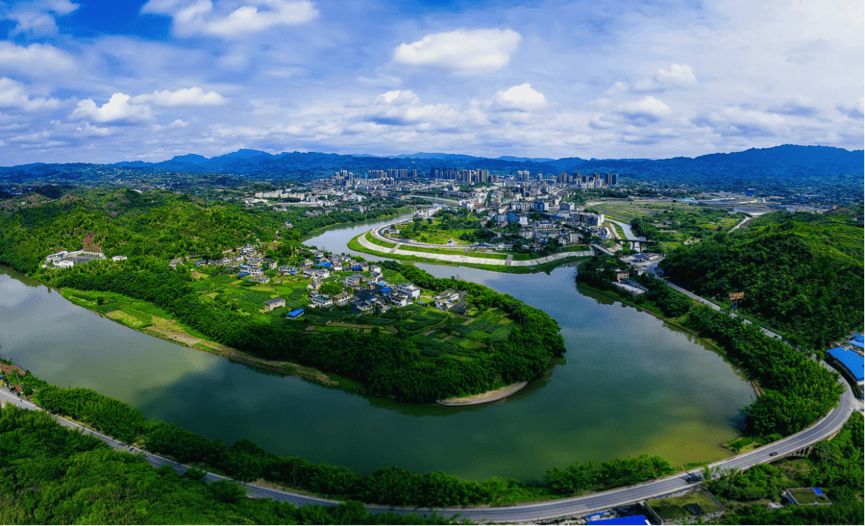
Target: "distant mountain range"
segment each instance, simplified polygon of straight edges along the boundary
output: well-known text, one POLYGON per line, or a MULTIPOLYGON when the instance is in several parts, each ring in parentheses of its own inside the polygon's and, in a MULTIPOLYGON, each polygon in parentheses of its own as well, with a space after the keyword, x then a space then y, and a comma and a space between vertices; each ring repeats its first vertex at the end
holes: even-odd
MULTIPOLYGON (((177 156, 169 160, 153 163, 139 161, 116 163, 109 165, 149 171, 230 174, 238 176, 273 175, 321 176, 337 170, 348 170, 363 174, 372 169, 413 168, 422 173, 432 168, 485 169, 501 172, 528 170, 532 173, 557 174, 564 172, 617 172, 623 175, 640 176, 664 175, 693 176, 698 179, 732 176, 794 178, 863 174, 863 151, 821 146, 783 145, 764 149, 750 149, 742 152, 711 154, 694 158, 680 157, 656 160, 642 159, 597 159, 565 158, 559 159, 512 157, 487 158, 439 153, 418 153, 393 157, 330 154, 314 152, 287 152, 274 155, 261 151, 244 149, 225 155, 209 158, 193 154, 177 156)), ((0 168, 0 180, 18 175, 61 174, 65 171, 76 172, 103 165, 82 164, 35 164, 0 168)))

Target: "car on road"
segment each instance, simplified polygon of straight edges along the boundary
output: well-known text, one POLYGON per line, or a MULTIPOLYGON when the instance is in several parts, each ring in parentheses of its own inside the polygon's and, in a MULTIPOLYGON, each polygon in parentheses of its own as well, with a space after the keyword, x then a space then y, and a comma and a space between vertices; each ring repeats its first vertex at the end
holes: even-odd
POLYGON ((775 456, 779 453, 775 452, 771 452, 770 454, 769 452, 769 456, 775 456))

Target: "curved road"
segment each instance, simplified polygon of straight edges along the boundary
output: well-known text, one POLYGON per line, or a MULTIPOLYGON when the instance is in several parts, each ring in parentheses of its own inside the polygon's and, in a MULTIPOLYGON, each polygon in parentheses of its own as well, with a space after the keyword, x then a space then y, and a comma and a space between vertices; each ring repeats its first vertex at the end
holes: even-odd
MULTIPOLYGON (((647 482, 642 484, 579 497, 518 506, 475 508, 452 508, 440 509, 416 508, 397 508, 369 504, 366 508, 370 513, 382 513, 391 511, 401 514, 419 513, 426 515, 434 512, 444 516, 458 515, 476 522, 497 522, 501 523, 526 522, 587 514, 599 510, 649 499, 694 486, 700 483, 687 481, 690 474, 700 474, 699 470, 647 482)), ((840 403, 822 419, 804 431, 758 449, 710 465, 713 470, 724 471, 735 469, 747 469, 757 464, 770 462, 824 439, 839 431, 852 412, 861 409, 860 403, 854 396, 849 385, 841 380, 846 388, 840 403)), ((143 455, 154 467, 169 466, 181 473, 186 472, 187 466, 128 445, 61 417, 53 416, 60 424, 98 438, 116 450, 143 455)), ((251 484, 244 484, 250 496, 290 502, 297 505, 321 505, 334 506, 340 503, 336 501, 287 492, 251 484)), ((42 410, 33 404, 0 388, 0 400, 31 410, 42 410)), ((231 479, 208 472, 205 478, 208 482, 231 479)))

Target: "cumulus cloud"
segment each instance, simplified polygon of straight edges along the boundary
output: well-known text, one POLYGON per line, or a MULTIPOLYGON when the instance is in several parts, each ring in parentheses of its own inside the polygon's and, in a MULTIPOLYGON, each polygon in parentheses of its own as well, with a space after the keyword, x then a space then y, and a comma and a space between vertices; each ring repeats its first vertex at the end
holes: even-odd
POLYGON ((224 0, 215 4, 210 0, 150 0, 140 11, 145 14, 169 15, 173 21, 173 31, 182 37, 197 34, 205 34, 229 38, 239 38, 251 33, 256 33, 277 26, 299 25, 315 19, 319 13, 314 3, 308 0, 248 0, 245 4, 233 9, 231 3, 224 0))
POLYGON ((153 118, 149 107, 145 105, 129 104, 131 97, 123 93, 116 93, 111 96, 108 102, 99 107, 92 99, 86 99, 79 102, 76 109, 72 112, 72 118, 81 118, 90 119, 101 123, 121 121, 134 121, 149 120, 153 118))
POLYGON ((76 61, 73 56, 50 45, 42 44, 32 44, 28 46, 18 46, 8 41, 0 41, 0 69, 7 71, 16 71, 28 76, 44 77, 74 69, 77 65, 76 61))
POLYGON ((229 101, 221 95, 213 91, 205 93, 200 87, 193 87, 191 88, 186 88, 175 91, 155 91, 150 94, 139 95, 131 99, 134 104, 149 103, 161 106, 214 106, 226 104, 229 101))
POLYGON ((671 108, 659 99, 651 96, 646 96, 642 100, 625 103, 618 106, 616 112, 631 121, 637 125, 645 125, 656 122, 672 113, 671 108))
POLYGON ((377 97, 372 106, 363 112, 362 120, 382 125, 399 126, 414 126, 421 130, 440 129, 452 129, 466 124, 481 125, 489 122, 484 112, 477 104, 472 104, 467 110, 460 110, 448 104, 423 104, 418 96, 411 91, 399 90, 393 90, 385 93, 377 97))
POLYGON ((50 110, 57 109, 60 105, 60 101, 53 98, 48 99, 44 98, 30 98, 27 93, 23 84, 3 76, 0 80, 0 107, 15 108, 19 108, 28 111, 50 110))
POLYGON ((107 136, 111 134, 111 129, 107 127, 101 127, 92 125, 88 122, 81 126, 76 127, 76 135, 79 136, 90 137, 107 136))
POLYGON ((419 103, 419 97, 410 91, 402 90, 392 90, 394 91, 389 91, 377 97, 374 102, 377 104, 383 104, 396 106, 419 103))
POLYGON ((493 100, 495 106, 504 109, 526 111, 539 109, 545 107, 547 103, 546 99, 543 94, 533 89, 529 83, 525 83, 520 85, 511 87, 507 90, 498 92, 494 95, 493 100))
POLYGON ((411 66, 430 67, 445 69, 461 75, 477 75, 489 73, 505 67, 510 61, 510 56, 517 49, 522 35, 510 29, 480 29, 478 30, 461 30, 427 35, 421 40, 408 44, 404 43, 395 48, 393 59, 395 63, 411 66))
POLYGON ((688 65, 683 65, 674 63, 667 69, 659 69, 654 75, 631 82, 617 82, 607 91, 606 95, 614 95, 618 93, 633 92, 641 93, 650 92, 659 92, 674 88, 685 88, 693 86, 698 82, 693 72, 692 68, 688 65))
POLYGON ((5 15, 7 19, 15 21, 16 25, 12 32, 14 34, 29 32, 35 35, 55 34, 59 31, 55 20, 56 16, 68 15, 76 10, 80 6, 67 0, 42 0, 23 4, 5 15))

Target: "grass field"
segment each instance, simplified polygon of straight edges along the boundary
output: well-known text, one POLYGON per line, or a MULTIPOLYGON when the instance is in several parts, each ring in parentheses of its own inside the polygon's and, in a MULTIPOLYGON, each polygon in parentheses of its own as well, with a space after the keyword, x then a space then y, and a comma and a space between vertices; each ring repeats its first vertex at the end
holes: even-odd
POLYGON ((803 489, 792 489, 788 490, 800 505, 825 504, 831 504, 831 502, 826 495, 818 495, 810 488, 803 489))
POLYGON ((708 496, 702 493, 698 493, 680 497, 648 501, 648 503, 662 520, 669 520, 679 518, 693 516, 684 506, 691 504, 698 504, 704 513, 712 513, 721 510, 708 496))

